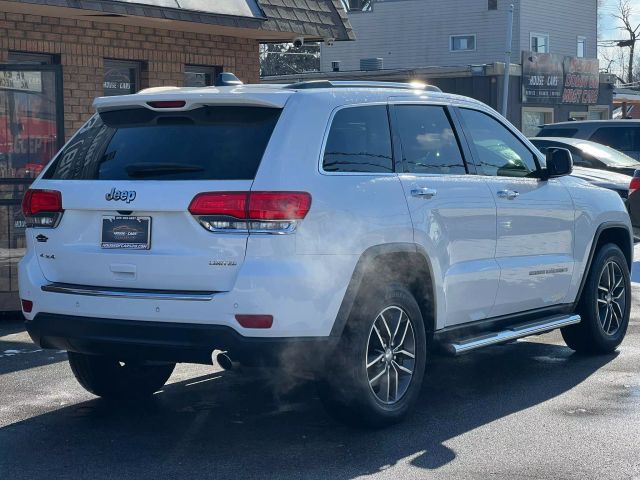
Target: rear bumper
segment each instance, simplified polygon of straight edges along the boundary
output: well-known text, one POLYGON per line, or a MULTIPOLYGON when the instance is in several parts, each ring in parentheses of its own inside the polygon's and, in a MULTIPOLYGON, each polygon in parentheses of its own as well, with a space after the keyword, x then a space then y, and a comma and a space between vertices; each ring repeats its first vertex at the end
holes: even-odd
POLYGON ((139 321, 39 313, 32 319, 26 321, 26 328, 33 341, 42 348, 53 348, 88 354, 113 356, 122 360, 147 360, 210 364, 213 350, 227 350, 232 359, 248 365, 276 365, 293 357, 296 362, 312 365, 324 357, 325 352, 330 351, 336 339, 332 337, 268 338, 255 338, 242 336, 230 327, 215 325, 139 321))
MULTIPOLYGON (((42 313, 78 317, 98 317, 129 321, 190 324, 227 327, 243 337, 268 338, 322 337, 331 335, 334 323, 357 260, 357 256, 347 255, 332 256, 329 260, 326 255, 298 255, 282 258, 277 256, 246 258, 233 289, 226 292, 214 292, 204 286, 202 291, 140 289, 136 281, 106 281, 101 286, 55 283, 44 277, 31 244, 19 264, 19 282, 20 298, 34 302, 32 311, 23 313, 29 321, 42 313), (237 314, 248 315, 272 315, 274 319, 272 327, 268 329, 243 328, 236 319, 237 314)), ((92 269, 92 265, 77 265, 78 269, 92 269)), ((107 280, 112 272, 102 272, 107 280)), ((66 260, 55 258, 56 262, 66 260)))

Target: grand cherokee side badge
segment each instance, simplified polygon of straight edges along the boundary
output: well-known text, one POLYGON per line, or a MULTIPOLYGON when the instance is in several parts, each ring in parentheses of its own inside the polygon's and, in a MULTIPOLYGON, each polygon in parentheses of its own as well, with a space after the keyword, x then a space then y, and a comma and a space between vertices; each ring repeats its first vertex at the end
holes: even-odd
POLYGON ((136 198, 136 191, 131 190, 131 191, 124 191, 117 190, 114 186, 111 191, 104 195, 107 201, 126 201, 124 202, 129 203, 136 198))
POLYGON ((236 266, 237 262, 230 260, 211 260, 213 261, 209 261, 209 265, 212 266, 236 266))

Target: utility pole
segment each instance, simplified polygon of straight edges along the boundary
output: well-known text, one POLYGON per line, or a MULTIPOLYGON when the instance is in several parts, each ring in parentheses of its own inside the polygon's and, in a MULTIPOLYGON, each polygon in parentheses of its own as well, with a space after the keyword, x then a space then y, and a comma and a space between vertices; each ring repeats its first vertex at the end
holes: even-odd
POLYGON ((508 100, 510 76, 510 64, 512 45, 513 24, 514 10, 514 5, 510 3, 508 14, 507 37, 505 54, 505 64, 503 86, 502 115, 506 118, 508 110, 508 100))

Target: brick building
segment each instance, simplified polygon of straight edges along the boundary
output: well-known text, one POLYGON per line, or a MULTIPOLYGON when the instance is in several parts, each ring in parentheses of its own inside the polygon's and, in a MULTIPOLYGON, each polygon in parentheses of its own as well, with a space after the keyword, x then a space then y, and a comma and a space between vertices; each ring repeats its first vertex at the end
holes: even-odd
POLYGON ((340 0, 114 0, 0 0, 0 310, 17 309, 15 265, 22 255, 24 243, 24 223, 18 210, 23 191, 63 143, 92 113, 92 101, 97 96, 133 93, 143 88, 169 85, 182 86, 212 86, 220 71, 233 71, 242 81, 257 83, 259 79, 259 42, 286 42, 302 36, 306 41, 347 40, 354 38, 340 0))

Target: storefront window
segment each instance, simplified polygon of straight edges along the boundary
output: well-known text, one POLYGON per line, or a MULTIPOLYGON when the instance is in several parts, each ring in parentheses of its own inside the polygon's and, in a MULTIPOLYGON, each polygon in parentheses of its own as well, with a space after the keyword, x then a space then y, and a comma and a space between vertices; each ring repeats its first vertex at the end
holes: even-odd
POLYGON ((24 192, 62 145, 62 103, 61 80, 62 74, 60 66, 47 64, 47 60, 34 55, 10 52, 11 64, 0 66, 0 311, 20 309, 17 293, 17 264, 24 253, 25 241, 25 223, 19 208, 24 192))
POLYGON ((10 51, 8 55, 8 63, 13 64, 47 65, 56 64, 56 55, 34 53, 24 52, 10 51))
POLYGON ((222 71, 222 67, 216 66, 209 66, 185 65, 184 82, 184 86, 189 87, 201 87, 214 85, 215 80, 218 74, 222 71))
POLYGON ((525 136, 529 137, 533 137, 540 131, 540 127, 545 124, 553 123, 553 109, 539 108, 530 108, 524 107, 522 110, 522 131, 525 136))
POLYGON ((124 95, 135 93, 140 89, 139 83, 141 66, 139 62, 130 62, 108 59, 104 59, 104 96, 124 95))
POLYGON ((606 106, 597 106, 593 107, 590 107, 588 113, 588 120, 605 120, 609 118, 609 108, 606 106))

